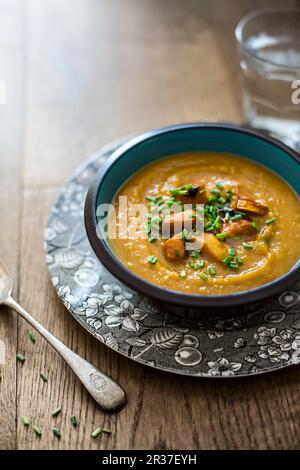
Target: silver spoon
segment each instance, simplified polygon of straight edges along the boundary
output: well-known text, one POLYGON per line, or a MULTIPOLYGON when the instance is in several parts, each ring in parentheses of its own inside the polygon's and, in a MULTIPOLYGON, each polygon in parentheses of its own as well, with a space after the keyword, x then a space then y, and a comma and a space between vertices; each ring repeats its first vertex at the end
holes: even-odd
POLYGON ((67 363, 99 405, 105 410, 109 411, 113 411, 119 408, 125 403, 126 399, 124 390, 115 382, 109 377, 97 369, 87 361, 75 353, 49 332, 23 309, 12 297, 13 281, 11 276, 4 264, 0 260, 0 306, 5 305, 13 309, 18 313, 36 330, 48 341, 67 363))

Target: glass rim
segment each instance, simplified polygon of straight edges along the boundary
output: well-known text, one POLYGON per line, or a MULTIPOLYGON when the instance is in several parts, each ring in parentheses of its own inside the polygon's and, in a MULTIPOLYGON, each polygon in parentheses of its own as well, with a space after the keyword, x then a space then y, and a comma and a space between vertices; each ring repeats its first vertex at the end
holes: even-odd
POLYGON ((241 50, 255 59, 260 62, 273 65, 287 70, 300 70, 300 66, 288 66, 284 64, 263 58, 258 56, 256 52, 249 48, 245 46, 242 36, 245 26, 252 20, 261 16, 274 13, 287 13, 300 14, 300 8, 278 7, 266 7, 268 8, 258 9, 253 11, 241 18, 237 25, 235 29, 235 35, 237 43, 241 50))

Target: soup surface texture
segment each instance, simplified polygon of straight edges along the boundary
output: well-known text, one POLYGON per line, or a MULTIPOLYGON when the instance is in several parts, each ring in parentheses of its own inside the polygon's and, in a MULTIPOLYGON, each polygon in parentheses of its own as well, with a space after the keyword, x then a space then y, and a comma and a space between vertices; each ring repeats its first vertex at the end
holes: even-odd
POLYGON ((145 167, 133 176, 120 190, 114 200, 117 216, 117 227, 122 235, 110 240, 113 251, 124 265, 138 275, 154 284, 173 290, 191 294, 218 295, 248 290, 265 284, 289 271, 300 258, 300 207, 299 198, 284 180, 263 166, 244 158, 226 154, 201 152, 167 157, 145 167), (126 196, 128 200, 128 227, 136 224, 137 214, 129 212, 132 204, 145 204, 148 214, 145 218, 144 236, 132 236, 130 228, 120 228, 120 217, 124 217, 123 209, 120 209, 119 196, 126 196), (160 235, 167 224, 170 232, 167 237, 156 239, 150 231, 155 226, 160 235), (196 221, 204 225, 204 234, 201 239, 196 221), (179 213, 167 211, 174 204, 179 207, 179 213), (188 229, 184 228, 185 219, 189 220, 188 229), (186 247, 192 242, 193 250, 186 247), (178 221, 183 222, 179 229, 178 221), (189 204, 187 211, 185 204, 189 204))

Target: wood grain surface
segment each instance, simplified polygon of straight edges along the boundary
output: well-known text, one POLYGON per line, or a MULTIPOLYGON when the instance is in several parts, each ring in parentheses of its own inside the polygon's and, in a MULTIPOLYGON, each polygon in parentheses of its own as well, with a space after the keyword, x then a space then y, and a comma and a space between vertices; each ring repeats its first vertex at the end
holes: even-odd
MULTIPOLYGON (((281 5, 282 1, 196 0, 0 0, 0 80, 6 83, 6 103, 0 105, 0 247, 0 255, 10 267, 16 281, 15 296, 27 310, 69 346, 119 381, 128 394, 128 405, 118 414, 106 414, 99 409, 57 354, 38 336, 34 345, 28 337, 28 325, 12 312, 1 309, 0 338, 6 345, 6 364, 1 366, 2 380, 0 384, 0 449, 287 449, 300 447, 300 387, 299 368, 291 368, 265 376, 230 380, 198 380, 161 373, 132 362, 108 349, 85 332, 71 317, 58 299, 49 281, 43 248, 43 232, 50 207, 73 170, 89 155, 108 142, 125 135, 183 121, 242 121, 238 67, 234 38, 234 27, 241 16, 255 8, 270 5, 281 5), (28 416, 33 423, 44 428, 41 438, 22 425, 22 416, 28 416), (92 440, 90 431, 102 426, 112 429, 112 433, 92 440), (25 352, 26 360, 22 366, 15 361, 17 351, 25 352), (60 440, 52 435, 53 426, 61 427, 62 435, 60 440), (73 428, 69 419, 75 413, 80 423, 78 428, 73 428), (56 418, 51 417, 51 410, 61 406, 63 412, 56 418), (49 381, 45 384, 39 376, 42 371, 49 381)), ((300 5, 297 0, 284 2, 288 5, 300 5)))

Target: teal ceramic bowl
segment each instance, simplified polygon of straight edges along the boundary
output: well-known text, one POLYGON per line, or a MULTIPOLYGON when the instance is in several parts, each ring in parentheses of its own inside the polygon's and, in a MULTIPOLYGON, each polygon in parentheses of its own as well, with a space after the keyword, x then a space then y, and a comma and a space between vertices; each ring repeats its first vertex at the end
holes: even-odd
POLYGON ((131 272, 117 259, 108 242, 100 235, 96 211, 99 204, 110 203, 121 186, 135 173, 146 165, 166 156, 197 151, 212 151, 229 153, 246 157, 259 163, 272 170, 286 180, 296 193, 300 194, 300 161, 299 154, 275 139, 247 129, 232 125, 212 124, 184 124, 151 131, 134 138, 117 150, 107 161, 96 176, 87 195, 85 207, 85 223, 87 235, 95 253, 104 266, 115 276, 133 289, 165 304, 176 305, 184 308, 188 307, 229 308, 261 301, 271 297, 285 290, 300 279, 300 261, 289 272, 267 284, 250 290, 232 294, 208 296, 182 293, 157 286, 131 272))

